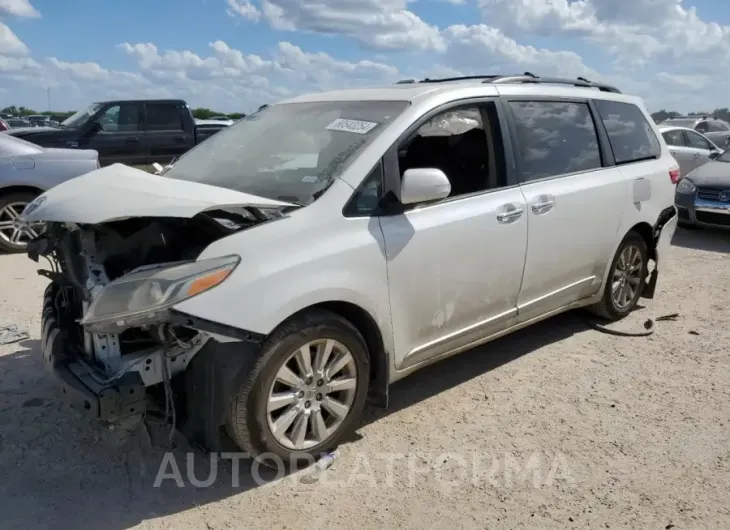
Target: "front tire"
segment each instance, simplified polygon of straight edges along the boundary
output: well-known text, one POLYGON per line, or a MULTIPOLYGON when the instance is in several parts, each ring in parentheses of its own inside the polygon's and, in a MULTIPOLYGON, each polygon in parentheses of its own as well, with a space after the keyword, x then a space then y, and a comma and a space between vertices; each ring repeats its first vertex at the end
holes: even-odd
POLYGON ((625 317, 635 309, 645 285, 648 274, 648 252, 646 243, 641 235, 631 230, 620 244, 608 273, 601 301, 590 308, 592 312, 601 317, 611 321, 616 321, 625 317))
POLYGON ((354 429, 365 405, 369 379, 369 357, 366 344, 362 336, 350 322, 336 314, 321 310, 312 310, 295 317, 283 324, 268 337, 262 347, 259 358, 252 370, 242 375, 234 388, 228 415, 228 431, 239 447, 253 456, 269 454, 280 458, 287 466, 301 459, 313 459, 337 447, 354 429))
POLYGON ((29 192, 21 192, 17 193, 10 193, 0 197, 0 251, 8 253, 21 253, 25 251, 28 242, 32 237, 31 233, 19 231, 13 227, 13 220, 19 216, 28 204, 34 200, 37 195, 29 192))

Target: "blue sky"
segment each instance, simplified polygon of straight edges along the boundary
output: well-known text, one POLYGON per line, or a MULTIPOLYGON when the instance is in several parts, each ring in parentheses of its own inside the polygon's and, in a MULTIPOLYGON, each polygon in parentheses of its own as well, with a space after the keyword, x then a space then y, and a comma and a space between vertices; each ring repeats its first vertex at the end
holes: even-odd
POLYGON ((0 107, 17 104, 45 110, 49 88, 53 110, 76 109, 94 100, 116 97, 184 97, 194 106, 206 106, 225 111, 248 111, 260 105, 306 91, 389 83, 407 77, 531 71, 542 75, 579 76, 609 81, 644 98, 650 109, 707 110, 730 105, 725 88, 730 82, 730 10, 722 0, 127 0, 0 0, 0 107))

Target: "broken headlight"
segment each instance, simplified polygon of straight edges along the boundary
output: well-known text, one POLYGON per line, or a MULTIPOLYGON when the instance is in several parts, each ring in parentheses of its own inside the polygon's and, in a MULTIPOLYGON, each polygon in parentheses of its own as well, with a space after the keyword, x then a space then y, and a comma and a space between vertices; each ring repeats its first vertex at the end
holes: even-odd
POLYGON ((80 322, 89 332, 118 332, 127 328, 161 323, 167 318, 170 307, 210 289, 223 282, 237 266, 240 260, 239 256, 226 256, 170 266, 150 268, 134 271, 104 286, 90 305, 80 322))

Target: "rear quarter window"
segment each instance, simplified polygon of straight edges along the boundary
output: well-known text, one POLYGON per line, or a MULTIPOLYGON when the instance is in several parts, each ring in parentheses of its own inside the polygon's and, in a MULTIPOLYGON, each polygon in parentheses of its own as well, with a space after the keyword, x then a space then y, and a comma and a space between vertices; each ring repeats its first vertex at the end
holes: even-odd
POLYGON ((595 100, 594 102, 606 129, 613 152, 616 163, 623 164, 645 160, 653 158, 658 158, 661 154, 661 146, 651 126, 640 109, 635 104, 602 100, 595 100))

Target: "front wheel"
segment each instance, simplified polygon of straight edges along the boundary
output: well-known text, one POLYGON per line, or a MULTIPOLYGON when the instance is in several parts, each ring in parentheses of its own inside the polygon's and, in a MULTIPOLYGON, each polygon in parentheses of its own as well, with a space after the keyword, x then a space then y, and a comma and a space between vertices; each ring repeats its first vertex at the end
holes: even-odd
POLYGON ((620 244, 608 273, 602 300, 590 308, 594 313, 601 317, 614 321, 622 319, 635 309, 645 285, 648 274, 648 252, 646 243, 639 233, 630 231, 620 244))
POLYGON ((11 253, 19 253, 25 251, 28 243, 36 234, 32 231, 26 231, 18 229, 14 226, 15 219, 19 217, 28 204, 34 200, 36 196, 35 194, 26 192, 10 193, 0 197, 0 251, 11 253))
POLYGON ((295 317, 275 331, 264 343, 259 358, 251 372, 243 375, 234 390, 228 416, 228 430, 235 442, 244 450, 254 455, 273 454, 287 465, 301 458, 314 458, 335 448, 354 429, 364 407, 368 388, 369 374, 369 358, 366 343, 356 328, 347 320, 331 312, 316 310, 295 317))

